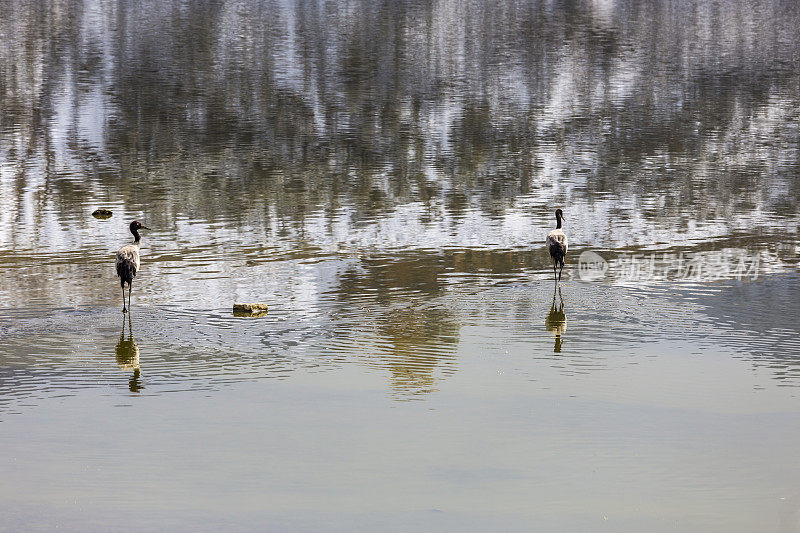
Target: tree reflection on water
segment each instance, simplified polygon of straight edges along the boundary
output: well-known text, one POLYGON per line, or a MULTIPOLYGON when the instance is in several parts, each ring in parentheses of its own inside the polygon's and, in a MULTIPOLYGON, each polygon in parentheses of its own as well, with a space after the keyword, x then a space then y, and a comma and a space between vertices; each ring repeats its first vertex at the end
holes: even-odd
POLYGON ((623 1, 606 10, 559 3, 359 3, 355 10, 344 4, 237 2, 172 4, 7 3, 0 7, 0 69, 6 74, 0 92, 0 158, 12 173, 4 173, 4 201, 15 215, 30 208, 26 202, 51 203, 64 214, 94 195, 142 206, 170 221, 185 213, 206 221, 224 218, 273 227, 281 220, 294 222, 293 238, 306 229, 304 214, 320 209, 334 216, 338 205, 349 207, 349 224, 369 223, 412 201, 430 207, 417 215, 428 220, 440 210, 455 224, 466 206, 490 217, 503 216, 521 197, 533 195, 537 217, 554 203, 584 208, 594 228, 583 230, 587 238, 609 237, 611 215, 635 237, 652 240, 654 226, 670 226, 678 237, 687 233, 686 220, 717 221, 733 229, 746 223, 770 228, 756 213, 766 210, 783 217, 796 214, 798 158, 798 8, 794 4, 768 1, 715 4, 680 2, 672 7, 623 1), (35 183, 43 184, 29 197, 16 193, 35 183))

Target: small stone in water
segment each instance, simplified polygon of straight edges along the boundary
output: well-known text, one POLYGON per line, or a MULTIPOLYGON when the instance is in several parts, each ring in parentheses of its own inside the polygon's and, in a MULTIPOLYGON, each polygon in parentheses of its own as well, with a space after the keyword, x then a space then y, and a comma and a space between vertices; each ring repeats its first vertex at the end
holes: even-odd
POLYGON ((233 306, 233 315, 239 317, 260 317, 266 315, 269 307, 265 304, 255 303, 235 303, 233 306))
POLYGON ((96 209, 92 214, 93 217, 99 219, 104 220, 112 217, 112 211, 111 211, 107 209, 96 209))

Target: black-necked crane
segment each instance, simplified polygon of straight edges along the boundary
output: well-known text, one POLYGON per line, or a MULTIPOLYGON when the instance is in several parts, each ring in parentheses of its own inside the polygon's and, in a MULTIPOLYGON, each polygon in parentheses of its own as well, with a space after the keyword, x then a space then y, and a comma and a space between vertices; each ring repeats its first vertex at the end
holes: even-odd
POLYGON ((132 283, 140 266, 140 242, 141 238, 138 231, 141 229, 151 229, 134 220, 130 225, 129 228, 135 239, 133 244, 126 245, 119 249, 116 254, 116 271, 121 283, 123 300, 123 313, 127 312, 124 293, 125 283, 128 283, 129 288, 128 301, 129 308, 132 289, 132 283))
POLYGON ((562 225, 563 214, 561 209, 557 209, 555 212, 557 223, 556 229, 552 230, 547 237, 547 247, 553 263, 554 277, 554 281, 560 281, 568 245, 567 237, 561 229, 562 225), (558 266, 558 274, 556 279, 556 269, 558 266))

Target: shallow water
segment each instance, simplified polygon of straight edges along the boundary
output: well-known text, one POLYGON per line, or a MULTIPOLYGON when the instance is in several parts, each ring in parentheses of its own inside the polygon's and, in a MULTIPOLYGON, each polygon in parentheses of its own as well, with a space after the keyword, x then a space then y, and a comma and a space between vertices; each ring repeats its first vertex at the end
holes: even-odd
POLYGON ((0 448, 0 529, 17 530, 429 530, 800 531, 798 392, 800 381, 798 189, 800 178, 800 8, 784 2, 672 3, 662 6, 620 2, 392 2, 88 2, 0 5, 0 448), (130 315, 120 313, 121 297, 113 267, 114 251, 132 239, 126 227, 134 217, 147 224, 130 315), (571 252, 558 290, 543 243, 557 206, 565 210, 571 252), (266 302, 270 311, 261 318, 233 317, 234 302, 266 302), (97 207, 114 211, 106 221, 90 216, 97 207))

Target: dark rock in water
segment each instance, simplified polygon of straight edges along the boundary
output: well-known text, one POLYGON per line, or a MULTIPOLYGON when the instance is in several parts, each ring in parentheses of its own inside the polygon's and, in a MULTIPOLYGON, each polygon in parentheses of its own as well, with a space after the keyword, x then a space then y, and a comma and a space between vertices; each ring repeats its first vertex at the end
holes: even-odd
POLYGON ((104 220, 112 217, 112 211, 111 211, 107 209, 96 209, 92 214, 93 217, 99 219, 104 220))
POLYGON ((267 315, 268 308, 267 304, 251 303, 246 304, 242 303, 233 304, 233 314, 237 317, 259 317, 267 315))

